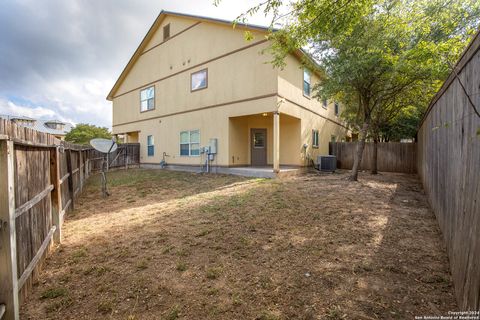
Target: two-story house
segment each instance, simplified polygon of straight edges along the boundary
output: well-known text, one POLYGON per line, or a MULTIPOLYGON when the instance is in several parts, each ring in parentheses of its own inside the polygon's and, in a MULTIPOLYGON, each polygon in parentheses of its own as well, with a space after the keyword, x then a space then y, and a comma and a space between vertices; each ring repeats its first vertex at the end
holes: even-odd
POLYGON ((309 165, 309 159, 316 159, 317 155, 328 154, 328 143, 332 140, 341 140, 346 137, 348 130, 339 118, 340 106, 333 101, 320 101, 312 98, 312 87, 319 79, 317 72, 303 67, 302 60, 306 55, 301 49, 287 57, 286 66, 282 71, 268 63, 271 57, 261 52, 270 46, 266 36, 269 29, 257 26, 237 25, 234 29, 231 22, 215 19, 163 11, 159 15, 135 52, 108 95, 107 99, 113 102, 113 133, 127 142, 137 142, 141 144, 140 163, 159 165, 166 153, 169 166, 185 166, 196 167, 204 165, 208 156, 202 152, 212 139, 216 139, 216 153, 209 165, 218 168, 246 166, 270 167, 277 173, 282 165, 298 167, 309 165), (253 40, 245 40, 246 29, 253 35, 253 40))

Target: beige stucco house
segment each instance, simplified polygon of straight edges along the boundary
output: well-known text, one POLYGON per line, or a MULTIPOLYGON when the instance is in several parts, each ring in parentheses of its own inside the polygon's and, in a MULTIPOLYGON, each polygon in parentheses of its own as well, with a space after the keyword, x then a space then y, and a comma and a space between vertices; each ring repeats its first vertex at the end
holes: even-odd
POLYGON ((319 79, 315 71, 304 68, 301 62, 305 54, 300 50, 287 57, 286 66, 283 70, 271 67, 269 55, 260 53, 270 45, 265 36, 268 30, 262 27, 239 25, 232 29, 232 22, 196 16, 162 11, 153 24, 118 79, 107 98, 113 102, 113 133, 127 142, 139 142, 141 146, 141 164, 159 165, 166 153, 166 162, 171 166, 203 166, 208 157, 203 148, 216 139, 216 153, 208 165, 219 168, 248 166, 269 167, 276 173, 282 166, 303 167, 318 155, 328 154, 328 144, 332 139, 341 140, 347 136, 347 129, 339 118, 340 107, 332 101, 319 102, 311 97, 311 88, 319 79), (252 32, 253 40, 245 40, 245 30, 252 32))

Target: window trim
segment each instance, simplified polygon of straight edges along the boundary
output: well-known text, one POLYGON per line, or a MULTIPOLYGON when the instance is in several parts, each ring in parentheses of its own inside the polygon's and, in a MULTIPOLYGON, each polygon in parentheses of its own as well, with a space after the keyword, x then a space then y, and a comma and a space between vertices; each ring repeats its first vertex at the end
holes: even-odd
POLYGON ((334 103, 334 113, 336 117, 338 117, 340 112, 339 106, 340 107, 338 102, 336 100, 334 103))
POLYGON ((147 135, 147 157, 153 157, 155 154, 155 146, 154 135, 147 135), (149 147, 152 147, 153 152, 152 153, 150 156, 149 151, 149 147), (153 138, 152 139, 152 142, 154 143, 150 144, 149 143, 149 137, 153 138))
POLYGON ((319 147, 319 130, 317 129, 312 129, 312 148, 318 149, 319 147))
POLYGON ((182 157, 200 157, 201 155, 201 140, 200 129, 193 129, 191 130, 184 130, 180 131, 179 139, 180 137, 179 146, 179 156, 182 157), (197 155, 192 155, 191 152, 192 148, 191 147, 192 144, 191 139, 191 133, 197 131, 198 131, 199 141, 197 142, 192 143, 194 144, 198 144, 199 146, 199 154, 197 155), (188 152, 190 154, 186 155, 182 155, 181 152, 181 146, 184 144, 188 144, 189 147, 188 152), (188 143, 182 143, 181 138, 182 133, 188 133, 188 137, 189 139, 188 143))
POLYGON ((312 88, 311 87, 311 72, 308 68, 304 67, 302 73, 302 92, 304 97, 310 99, 311 99, 312 88), (309 83, 308 81, 309 87, 309 92, 308 96, 305 92, 305 72, 307 72, 309 76, 309 83))
MULTIPOLYGON (((155 110, 156 108, 156 94, 155 85, 151 85, 151 86, 146 87, 139 90, 140 109, 140 113, 142 113, 155 110), (143 102, 141 95, 143 90, 144 91, 149 89, 152 88, 153 88, 154 95, 153 99, 154 103, 153 108, 149 109, 148 108, 148 101, 147 104, 147 109, 142 111, 142 100, 143 102)), ((149 100, 148 98, 147 101, 149 100)))
POLYGON ((170 23, 169 23, 164 26, 163 27, 163 41, 165 41, 171 38, 171 32, 170 23), (168 30, 168 34, 167 37, 165 36, 166 34, 165 30, 168 30))
POLYGON ((208 72, 208 68, 204 68, 204 69, 199 70, 190 74, 190 93, 200 91, 208 88, 209 80, 208 72), (206 83, 205 87, 202 87, 197 89, 193 89, 192 85, 193 85, 192 81, 194 73, 195 74, 200 73, 202 72, 206 72, 206 83))

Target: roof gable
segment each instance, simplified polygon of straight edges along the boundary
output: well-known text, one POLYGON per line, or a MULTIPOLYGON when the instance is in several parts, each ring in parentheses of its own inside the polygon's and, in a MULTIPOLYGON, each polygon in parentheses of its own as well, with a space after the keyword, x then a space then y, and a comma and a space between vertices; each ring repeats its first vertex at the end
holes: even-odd
MULTIPOLYGON (((144 37, 113 86, 107 97, 107 100, 112 100, 136 62, 142 54, 174 38, 184 32, 203 22, 207 22, 231 26, 234 25, 232 21, 187 14, 180 13, 162 10, 144 37), (192 24, 188 26, 184 25, 184 28, 176 33, 171 33, 169 38, 166 40, 160 39, 162 33, 159 29, 167 17, 176 17, 191 20, 192 24)), ((241 29, 250 30, 265 33, 269 32, 271 29, 263 26, 238 23, 234 27, 241 29)), ((299 59, 305 58, 309 61, 311 65, 318 66, 314 60, 304 50, 300 49, 292 53, 299 59)), ((313 71, 318 73, 318 69, 313 71)))
MULTIPOLYGON (((185 14, 162 10, 153 23, 125 67, 112 88, 107 97, 107 100, 112 100, 115 94, 120 87, 122 83, 135 63, 142 54, 171 39, 189 29, 202 22, 209 22, 227 25, 232 25, 232 21, 211 18, 200 16, 185 14), (193 21, 193 24, 179 32, 175 34, 171 34, 169 39, 152 46, 152 40, 158 32, 160 27, 164 21, 168 16, 173 17, 185 18, 193 21)), ((244 29, 248 29, 266 32, 270 29, 256 25, 237 24, 236 27, 244 29)))

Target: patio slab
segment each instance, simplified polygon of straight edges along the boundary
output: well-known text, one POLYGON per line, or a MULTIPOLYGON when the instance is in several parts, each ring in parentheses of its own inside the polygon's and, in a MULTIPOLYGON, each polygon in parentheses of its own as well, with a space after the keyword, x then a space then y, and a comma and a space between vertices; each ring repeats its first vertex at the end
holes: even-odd
MULTIPOLYGON (((267 178, 271 178, 284 177, 289 176, 296 175, 304 171, 304 169, 300 167, 284 166, 280 166, 280 170, 277 174, 273 171, 273 167, 269 166, 270 167, 217 167, 213 166, 210 173, 219 174, 229 174, 248 177, 267 178)), ((176 171, 192 172, 197 173, 202 173, 202 167, 198 166, 190 166, 168 165, 164 168, 162 168, 158 165, 152 164, 141 164, 139 167, 149 169, 158 169, 176 171)))

